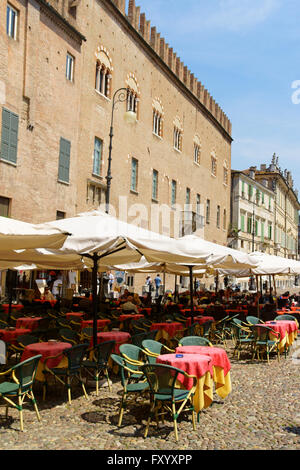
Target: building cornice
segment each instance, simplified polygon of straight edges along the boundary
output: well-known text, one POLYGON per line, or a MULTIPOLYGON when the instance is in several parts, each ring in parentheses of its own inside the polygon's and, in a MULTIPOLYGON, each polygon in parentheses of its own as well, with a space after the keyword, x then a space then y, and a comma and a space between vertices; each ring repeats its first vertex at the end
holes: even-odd
POLYGON ((49 3, 45 0, 36 0, 40 7, 41 11, 65 31, 70 37, 76 41, 81 45, 83 41, 87 41, 84 35, 83 35, 72 25, 49 3))

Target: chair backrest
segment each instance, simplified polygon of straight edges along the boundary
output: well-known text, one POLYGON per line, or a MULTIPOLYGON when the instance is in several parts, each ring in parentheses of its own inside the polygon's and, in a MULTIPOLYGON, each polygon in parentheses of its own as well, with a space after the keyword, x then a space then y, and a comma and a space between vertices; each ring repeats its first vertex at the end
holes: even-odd
POLYGON ((151 330, 145 333, 145 339, 150 340, 155 340, 156 337, 159 330, 151 330))
POLYGON ((91 327, 86 327, 81 330, 81 335, 84 337, 88 338, 92 338, 93 334, 93 328, 91 327))
POLYGON ((152 395, 157 394, 163 397, 174 397, 174 393, 176 382, 178 375, 185 375, 184 371, 168 365, 152 363, 148 363, 143 366, 142 370, 145 375, 152 395))
POLYGON ((89 347, 89 343, 84 343, 76 345, 75 345, 70 348, 64 350, 63 353, 67 358, 68 360, 68 367, 69 371, 74 372, 78 371, 80 369, 82 362, 87 350, 89 347))
POLYGON ((107 365, 109 359, 111 354, 114 349, 116 342, 114 341, 107 341, 105 342, 100 343, 94 348, 95 356, 96 354, 97 363, 100 365, 107 365))
POLYGON ((145 339, 142 343, 142 346, 144 350, 154 354, 159 356, 163 347, 163 344, 157 341, 149 339, 145 339))
POLYGON ((6 364, 6 343, 4 341, 0 340, 0 363, 1 365, 6 364))
POLYGON ((76 331, 71 330, 67 328, 63 328, 59 330, 58 334, 61 339, 72 342, 72 344, 75 344, 78 340, 78 336, 76 331))
POLYGON ((269 333, 272 332, 276 335, 278 335, 271 327, 264 325, 260 325, 262 324, 258 325, 251 325, 250 327, 253 333, 254 339, 256 341, 265 341, 269 339, 269 333))
POLYGON ((142 349, 137 346, 132 344, 123 344, 119 346, 119 349, 122 356, 126 359, 128 358, 130 361, 130 359, 134 361, 140 361, 140 357, 142 353, 142 349))
POLYGON ((17 343, 22 347, 24 347, 30 344, 33 344, 38 342, 38 338, 36 336, 28 334, 24 334, 17 337, 17 343))
POLYGON ((27 391, 32 385, 34 381, 38 364, 40 359, 43 355, 36 355, 12 367, 13 376, 15 376, 18 381, 20 385, 20 389, 22 393, 27 391))
POLYGON ((246 320, 249 324, 254 325, 260 323, 260 321, 258 317, 252 316, 248 316, 247 315, 246 320))
POLYGON ((282 314, 284 315, 280 315, 275 318, 275 320, 287 320, 296 321, 296 318, 294 316, 287 314, 282 314))
POLYGON ((206 338, 198 336, 188 336, 180 339, 179 344, 181 346, 189 346, 187 345, 196 346, 209 346, 211 345, 210 341, 206 338))
POLYGON ((147 333, 138 333, 132 336, 131 335, 131 340, 132 344, 139 347, 140 348, 142 347, 142 343, 145 338, 146 340, 146 337, 147 333))
POLYGON ((128 380, 129 377, 131 373, 136 373, 136 369, 130 364, 122 357, 113 353, 112 353, 110 357, 119 367, 121 378, 121 382, 123 387, 126 388, 128 380))
POLYGON ((207 335, 209 332, 213 323, 213 320, 208 320, 201 325, 203 329, 203 335, 207 335))

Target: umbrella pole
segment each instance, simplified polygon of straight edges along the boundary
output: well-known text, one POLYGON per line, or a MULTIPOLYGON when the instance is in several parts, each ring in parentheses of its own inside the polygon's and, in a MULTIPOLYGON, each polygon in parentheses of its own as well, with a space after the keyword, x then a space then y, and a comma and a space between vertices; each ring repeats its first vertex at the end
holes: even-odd
POLYGON ((259 278, 256 274, 256 278, 257 294, 257 314, 258 318, 260 318, 259 301, 259 278))
POLYGON ((273 282, 275 297, 276 311, 278 308, 277 292, 276 286, 275 277, 274 273, 272 276, 273 278, 273 282))
POLYGON ((177 299, 177 275, 175 275, 175 283, 174 296, 174 300, 176 303, 177 299))
POLYGON ((7 272, 8 272, 8 293, 9 303, 8 316, 8 320, 10 320, 12 307, 13 288, 12 283, 13 285, 12 276, 12 270, 9 269, 7 272))
POLYGON ((193 295, 193 266, 189 266, 190 285, 190 294, 191 312, 191 323, 194 323, 194 312, 193 295))
POLYGON ((93 255, 93 259, 92 280, 92 301, 93 323, 93 346, 94 348, 97 344, 97 323, 98 303, 97 286, 98 264, 99 257, 95 252, 93 255))

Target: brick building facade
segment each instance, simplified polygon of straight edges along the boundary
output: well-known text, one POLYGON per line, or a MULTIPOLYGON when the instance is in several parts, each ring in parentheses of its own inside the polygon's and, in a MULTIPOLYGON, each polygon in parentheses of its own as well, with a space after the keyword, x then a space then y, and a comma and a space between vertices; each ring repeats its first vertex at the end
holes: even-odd
POLYGON ((111 210, 118 216, 125 217, 121 207, 126 207, 127 221, 138 220, 141 226, 175 236, 179 236, 178 227, 171 221, 185 210, 189 219, 196 219, 200 212, 205 218, 204 239, 226 245, 230 213, 231 122, 210 94, 145 17, 133 0, 129 0, 127 7, 125 0, 49 0, 4 0, 0 6, 0 99, 1 103, 0 208, 2 214, 27 221, 40 222, 66 217, 98 207, 105 200, 107 163, 113 94, 119 89, 125 88, 126 100, 116 106, 114 113, 112 160, 111 210), (158 225, 151 222, 153 215, 163 205, 170 207, 170 225, 162 215, 158 225), (126 109, 136 112, 137 118, 133 125, 126 124, 122 118, 126 109))

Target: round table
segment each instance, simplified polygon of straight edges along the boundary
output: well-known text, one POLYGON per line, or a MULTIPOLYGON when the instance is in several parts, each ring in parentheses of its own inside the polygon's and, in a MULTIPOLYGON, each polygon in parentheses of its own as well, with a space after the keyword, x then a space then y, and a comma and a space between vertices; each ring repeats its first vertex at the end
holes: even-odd
MULTIPOLYGON (((114 352, 116 354, 120 354, 119 346, 122 344, 129 343, 131 342, 131 336, 128 332, 118 331, 109 331, 107 332, 101 332, 97 333, 97 344, 107 341, 114 341, 116 342, 113 353, 114 352)), ((93 338, 91 338, 90 345, 91 348, 93 345, 93 338)))
MULTIPOLYGON (((279 345, 278 345, 280 353, 284 351, 286 347, 290 347, 294 341, 297 337, 298 333, 298 327, 296 322, 291 320, 277 320, 272 321, 268 321, 264 324, 271 328, 280 335, 279 341, 279 345)), ((273 339, 274 335, 270 334, 270 339, 273 339)))
POLYGON ((30 329, 20 328, 16 328, 12 330, 10 329, 0 329, 0 339, 7 343, 16 344, 16 340, 18 336, 21 336, 25 334, 30 334, 31 332, 31 330, 30 329))
POLYGON ((54 307, 54 306, 57 302, 57 300, 55 299, 48 300, 44 299, 34 299, 33 301, 38 303, 42 303, 42 304, 47 302, 51 304, 52 307, 54 307))
POLYGON ((71 319, 73 317, 79 320, 82 320, 84 318, 85 314, 86 313, 80 312, 69 312, 65 314, 65 315, 67 319, 71 319))
MULTIPOLYGON (((107 319, 97 319, 97 330, 101 330, 106 331, 108 328, 108 326, 111 322, 111 320, 107 319)), ((93 328, 93 320, 82 320, 81 323, 81 330, 84 328, 90 327, 93 328)))
POLYGON ((47 342, 34 343, 26 346, 22 354, 21 361, 28 359, 41 353, 42 357, 39 362, 36 375, 36 380, 44 382, 45 378, 43 373, 44 367, 44 363, 46 358, 54 356, 58 356, 59 357, 52 358, 47 361, 47 367, 52 368, 56 367, 63 368, 67 366, 67 358, 63 356, 62 352, 66 349, 73 347, 70 343, 57 341, 51 341, 47 342))
MULTIPOLYGON (((155 359, 157 363, 170 365, 186 372, 186 373, 197 377, 197 384, 193 401, 194 407, 196 412, 199 413, 202 409, 210 406, 213 399, 213 388, 212 375, 213 377, 212 361, 210 357, 206 355, 196 354, 186 354, 181 357, 176 357, 176 354, 162 354, 155 359)), ((177 378, 178 382, 178 385, 188 390, 193 386, 193 379, 179 374, 177 378)))
MULTIPOLYGON (((216 320, 212 317, 208 316, 195 316, 194 319, 194 323, 197 323, 201 325, 208 321, 210 321, 214 322, 216 320)), ((186 320, 186 327, 190 327, 192 322, 192 317, 187 317, 186 320)))
MULTIPOLYGON (((24 306, 21 304, 12 304, 11 307, 11 311, 14 310, 19 310, 23 309, 24 306)), ((0 308, 2 305, 2 309, 3 308, 5 313, 8 313, 9 311, 9 304, 0 304, 0 308)))
POLYGON ((124 321, 128 319, 135 320, 142 318, 144 318, 144 315, 140 314, 122 314, 119 316, 119 320, 122 321, 124 321))
POLYGON ((148 314, 146 315, 151 315, 152 308, 151 307, 149 308, 150 307, 142 308, 144 307, 139 307, 138 309, 140 313, 144 311, 148 314))
POLYGON ((219 347, 201 346, 180 346, 176 348, 176 353, 187 354, 195 354, 206 355, 210 357, 212 361, 213 371, 213 379, 215 386, 217 394, 222 398, 226 398, 231 391, 231 382, 230 373, 231 365, 225 350, 219 347))
POLYGON ((16 328, 23 328, 31 330, 31 331, 38 328, 39 322, 39 321, 43 319, 43 317, 21 317, 17 319, 16 324, 16 328))
POLYGON ((171 338, 173 338, 178 331, 182 331, 185 327, 179 322, 164 322, 160 323, 154 323, 150 326, 150 330, 159 330, 156 337, 156 341, 162 338, 168 340, 171 338))

